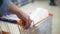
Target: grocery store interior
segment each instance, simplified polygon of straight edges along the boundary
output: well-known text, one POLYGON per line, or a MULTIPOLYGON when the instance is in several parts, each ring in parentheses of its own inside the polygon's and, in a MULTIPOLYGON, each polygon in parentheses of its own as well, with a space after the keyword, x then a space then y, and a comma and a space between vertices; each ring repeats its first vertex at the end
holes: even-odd
MULTIPOLYGON (((8 17, 6 19, 9 23, 6 23, 6 22, 4 23, 3 17, 2 19, 0 18, 0 32, 2 32, 1 34, 60 34, 60 0, 54 0, 54 1, 53 0, 51 1, 51 0, 13 0, 14 4, 19 7, 21 10, 28 14, 28 15, 31 16, 31 18, 33 21, 32 22, 34 21, 34 24, 33 25, 35 25, 35 27, 32 26, 31 28, 28 28, 26 31, 19 25, 18 24, 12 24, 12 23, 10 23, 10 21, 8 21, 8 19, 13 19, 14 20, 15 19, 15 20, 20 20, 16 17, 16 15, 13 15, 13 14, 12 15, 6 15, 8 17), (40 22, 38 23, 38 22, 40 22), (53 1, 53 2, 52 1, 53 1), (3 20, 3 21, 2 20, 3 20), (2 31, 3 31, 3 32, 2 31)), ((19 23, 20 24, 20 23, 19 23)), ((29 27, 30 27, 30 26, 29 27)))

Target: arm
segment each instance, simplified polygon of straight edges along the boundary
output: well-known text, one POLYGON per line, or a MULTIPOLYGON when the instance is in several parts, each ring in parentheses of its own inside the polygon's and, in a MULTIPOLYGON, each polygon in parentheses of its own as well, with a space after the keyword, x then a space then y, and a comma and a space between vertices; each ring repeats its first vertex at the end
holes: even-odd
POLYGON ((19 8, 15 5, 12 3, 11 3, 9 8, 8 11, 10 13, 16 14, 18 17, 19 18, 21 19, 26 23, 25 26, 22 27, 26 29, 30 26, 31 23, 31 20, 29 16, 21 10, 19 9, 21 8, 19 8))
POLYGON ((9 8, 8 11, 9 13, 16 14, 18 17, 19 18, 21 19, 25 17, 27 18, 29 18, 25 16, 29 16, 21 10, 20 9, 20 8, 15 5, 12 3, 11 3, 9 8))
POLYGON ((2 16, 7 12, 15 14, 19 17, 18 18, 22 19, 25 23, 25 27, 24 25, 23 28, 27 29, 29 26, 31 22, 31 20, 29 16, 21 10, 19 9, 21 8, 19 8, 15 5, 9 0, 2 0, 3 2, 3 3, 0 8, 0 16, 2 16))

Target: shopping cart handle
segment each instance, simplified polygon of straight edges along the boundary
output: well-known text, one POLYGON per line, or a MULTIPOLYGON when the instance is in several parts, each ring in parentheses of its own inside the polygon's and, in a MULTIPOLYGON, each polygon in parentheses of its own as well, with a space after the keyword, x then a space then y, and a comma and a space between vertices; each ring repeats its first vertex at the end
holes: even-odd
POLYGON ((3 21, 8 23, 12 23, 17 24, 17 21, 15 20, 3 18, 0 18, 0 21, 3 21))
POLYGON ((0 18, 0 21, 3 21, 9 23, 17 24, 21 26, 24 26, 26 24, 21 20, 15 20, 3 18, 0 18))

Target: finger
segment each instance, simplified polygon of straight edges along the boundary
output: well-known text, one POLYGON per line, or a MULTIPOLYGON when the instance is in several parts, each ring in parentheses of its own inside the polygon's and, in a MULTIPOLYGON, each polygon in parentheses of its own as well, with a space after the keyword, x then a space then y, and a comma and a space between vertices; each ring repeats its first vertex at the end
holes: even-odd
POLYGON ((32 21, 32 20, 29 19, 29 20, 24 27, 26 29, 28 29, 29 28, 32 21))

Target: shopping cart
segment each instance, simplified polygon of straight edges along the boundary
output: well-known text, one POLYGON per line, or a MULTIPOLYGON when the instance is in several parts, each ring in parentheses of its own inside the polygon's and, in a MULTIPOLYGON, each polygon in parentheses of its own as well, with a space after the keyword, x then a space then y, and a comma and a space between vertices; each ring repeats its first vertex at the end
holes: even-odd
MULTIPOLYGON (((31 16, 32 21, 33 20, 30 26, 27 30, 25 30, 20 26, 17 24, 16 23, 17 21, 18 19, 16 17, 15 15, 12 19, 8 19, 10 18, 9 17, 11 18, 11 16, 9 16, 8 17, 9 18, 4 18, 0 18, 0 32, 5 31, 3 32, 8 32, 10 34, 51 34, 51 30, 52 22, 52 15, 49 13, 48 12, 46 13, 47 10, 40 8, 38 8, 35 13, 35 10, 34 12, 31 16), (14 18, 16 18, 17 20, 15 20, 14 18), (34 19, 35 19, 35 20, 34 21, 34 19), (37 20, 38 20, 38 21, 37 22, 37 20)), ((2 33, 1 32, 1 34, 2 34, 2 33)))
MULTIPOLYGON (((49 34, 51 34, 51 25, 52 25, 51 23, 53 22, 51 20, 52 19, 52 16, 49 16, 40 21, 38 23, 34 24, 34 22, 33 23, 34 25, 27 30, 24 30, 23 28, 16 24, 16 20, 6 19, 5 18, 0 18, 0 32, 5 31, 5 32, 8 32, 9 34, 46 34, 47 32, 49 32, 49 34), (38 25, 37 24, 38 24, 38 25), (37 25, 37 26, 36 25, 37 25)), ((1 33, 2 34, 2 33, 1 33)))

